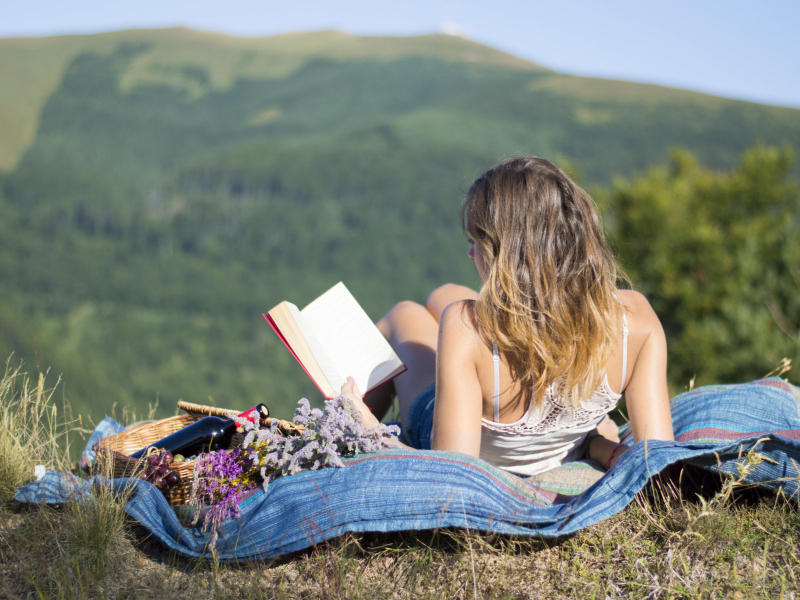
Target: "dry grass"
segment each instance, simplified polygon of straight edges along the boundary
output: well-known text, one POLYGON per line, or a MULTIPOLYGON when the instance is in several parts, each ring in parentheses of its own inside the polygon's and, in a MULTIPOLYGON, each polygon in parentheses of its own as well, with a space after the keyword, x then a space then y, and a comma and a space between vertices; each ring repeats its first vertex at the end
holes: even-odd
POLYGON ((2 530, 7 538, 0 555, 4 583, 0 593, 12 597, 237 598, 465 598, 795 598, 800 588, 800 523, 796 503, 781 496, 734 494, 734 498, 710 511, 699 502, 673 502, 670 506, 644 498, 613 518, 567 538, 550 542, 453 531, 350 535, 279 560, 230 565, 193 561, 169 553, 141 528, 129 522, 91 562, 70 558, 68 537, 74 529, 75 512, 41 509, 5 514, 2 530))
MULTIPOLYGON (((311 549, 276 560, 233 565, 191 560, 173 554, 149 537, 147 531, 125 517, 121 498, 104 487, 95 488, 86 502, 60 508, 19 506, 4 495, 0 507, 0 598, 365 598, 464 598, 800 598, 800 512, 794 499, 746 487, 742 477, 760 459, 757 452, 742 456, 740 477, 725 479, 687 468, 678 478, 657 480, 619 515, 564 539, 552 541, 515 538, 455 530, 385 534, 347 535, 311 549)), ((52 393, 46 393, 43 378, 34 385, 16 372, 8 371, 0 386, 0 489, 7 490, 31 478, 32 466, 48 459, 51 466, 68 467, 68 456, 59 444, 69 426, 52 418, 52 393)))
POLYGON ((0 385, 0 501, 8 501, 19 486, 28 482, 33 474, 35 465, 44 465, 48 468, 64 469, 69 467, 68 433, 71 428, 59 412, 53 397, 54 389, 45 388, 45 375, 40 372, 35 386, 19 368, 12 369, 8 360, 0 385))

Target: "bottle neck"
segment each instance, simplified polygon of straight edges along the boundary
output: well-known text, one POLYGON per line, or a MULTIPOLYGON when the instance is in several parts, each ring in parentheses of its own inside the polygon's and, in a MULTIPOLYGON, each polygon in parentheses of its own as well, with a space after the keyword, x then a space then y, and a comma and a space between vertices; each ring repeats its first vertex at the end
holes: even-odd
POLYGON ((253 407, 237 415, 237 417, 244 419, 254 424, 258 424, 262 420, 269 416, 269 410, 262 402, 253 407))

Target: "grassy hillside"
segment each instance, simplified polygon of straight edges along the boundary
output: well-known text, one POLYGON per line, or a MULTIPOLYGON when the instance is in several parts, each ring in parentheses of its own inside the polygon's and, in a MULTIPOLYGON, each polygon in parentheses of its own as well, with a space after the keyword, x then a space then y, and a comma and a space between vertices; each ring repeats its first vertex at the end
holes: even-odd
MULTIPOLYGON (((611 173, 630 173, 665 157, 669 146, 687 147, 698 152, 703 161, 731 167, 742 151, 757 141, 798 143, 800 111, 736 101, 657 86, 560 75, 538 65, 464 39, 442 35, 400 38, 354 36, 338 32, 302 33, 262 38, 241 38, 177 28, 165 30, 138 30, 83 36, 0 40, 0 113, 5 134, 0 141, 0 169, 13 170, 35 140, 47 105, 74 85, 93 84, 82 79, 88 72, 106 80, 105 99, 130 105, 145 96, 158 103, 165 93, 169 104, 178 105, 181 114, 175 127, 196 125, 191 118, 222 117, 254 135, 298 133, 296 117, 316 133, 320 122, 332 127, 344 108, 350 118, 340 126, 357 123, 368 126, 376 117, 413 138, 460 145, 467 141, 486 155, 533 149, 562 154, 586 167, 588 179, 609 181, 611 173), (341 106, 355 96, 361 104, 341 106), (637 164, 629 158, 646 151, 637 164), (600 156, 621 153, 614 161, 600 156), (357 111, 363 106, 371 107, 363 115, 357 111), (293 112, 290 105, 305 99, 293 112), (239 110, 227 111, 232 102, 239 110)), ((218 140, 205 139, 205 147, 218 140)))
POLYGON ((4 133, 0 142, 0 169, 12 169, 35 137, 41 111, 51 94, 56 91, 66 71, 78 56, 89 52, 106 57, 123 45, 147 48, 121 74, 119 86, 122 91, 130 91, 140 86, 161 84, 180 89, 195 98, 213 90, 220 91, 229 89, 240 79, 272 79, 286 77, 314 60, 345 62, 353 60, 391 61, 411 57, 428 58, 527 71, 548 71, 542 67, 494 49, 460 39, 437 35, 403 38, 355 36, 335 31, 312 33, 297 33, 261 38, 242 38, 180 28, 163 30, 141 30, 116 32, 87 36, 70 36, 0 39, 0 79, 4 84, 0 89, 0 128, 4 133))
POLYGON ((175 29, 36 39, 0 39, 0 209, 0 350, 35 364, 34 333, 40 363, 65 374, 66 392, 76 411, 99 418, 115 403, 142 409, 159 397, 161 414, 171 413, 178 398, 238 408, 264 400, 277 412, 288 413, 300 395, 318 396, 259 315, 284 298, 301 305, 342 279, 375 319, 402 297, 420 300, 442 281, 478 284, 456 221, 461 194, 474 175, 504 156, 531 152, 568 166, 588 184, 607 185, 614 175, 630 176, 667 159, 671 147, 687 148, 712 169, 733 169, 744 151, 758 141, 800 149, 800 110, 764 106, 653 86, 567 76, 467 40, 438 35, 409 38, 369 38, 329 32, 252 39, 175 29))

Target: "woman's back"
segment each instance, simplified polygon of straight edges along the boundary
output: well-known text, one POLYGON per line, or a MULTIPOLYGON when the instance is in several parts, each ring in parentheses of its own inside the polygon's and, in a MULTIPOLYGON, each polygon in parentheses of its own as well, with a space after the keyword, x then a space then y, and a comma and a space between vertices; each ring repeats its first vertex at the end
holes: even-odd
MULTIPOLYGON (((436 395, 432 447, 454 449, 478 456, 519 474, 530 475, 582 456, 578 447, 583 439, 620 400, 623 383, 626 389, 636 388, 640 393, 627 403, 629 410, 643 415, 650 412, 643 404, 663 408, 667 395, 665 378, 657 373, 665 365, 666 353, 661 326, 645 298, 636 292, 620 290, 629 332, 626 340, 623 331, 623 322, 619 322, 618 339, 612 351, 602 383, 589 398, 574 406, 563 395, 560 381, 552 382, 544 399, 537 404, 515 376, 501 353, 497 366, 499 374, 499 422, 494 418, 495 366, 492 349, 482 341, 472 323, 473 301, 468 300, 451 303, 440 316, 436 395), (625 377, 622 372, 623 359, 626 363, 625 377)), ((644 435, 647 428, 651 437, 671 435, 671 425, 668 409, 656 411, 660 426, 647 420, 635 424, 634 433, 644 435)))
MULTIPOLYGON (((604 385, 611 394, 618 395, 624 392, 623 383, 627 384, 630 380, 640 351, 650 331, 651 321, 644 313, 650 306, 641 294, 627 290, 620 290, 619 294, 626 308, 624 319, 627 323, 628 335, 626 339, 623 332, 624 322, 620 319, 617 339, 605 369, 604 385), (624 376, 622 370, 624 357, 627 363, 624 376), (623 350, 627 344, 627 353, 623 350)), ((530 393, 526 394, 520 382, 515 381, 508 364, 500 351, 499 371, 500 399, 499 422, 504 424, 518 422, 527 412, 532 400, 530 393)), ((470 341, 476 345, 476 355, 478 362, 476 369, 481 392, 483 418, 494 422, 494 364, 492 348, 482 342, 473 329, 474 335, 470 341)))

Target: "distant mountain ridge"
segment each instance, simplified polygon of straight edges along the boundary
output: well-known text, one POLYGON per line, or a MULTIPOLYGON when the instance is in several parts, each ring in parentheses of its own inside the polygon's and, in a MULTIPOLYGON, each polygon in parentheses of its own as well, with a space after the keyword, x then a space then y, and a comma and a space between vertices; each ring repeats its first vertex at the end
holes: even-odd
POLYGON ((0 129, 4 134, 0 139, 0 169, 6 170, 13 167, 34 137, 39 112, 50 94, 55 91, 69 63, 78 55, 85 52, 108 54, 122 44, 150 44, 150 50, 119 80, 122 90, 130 90, 142 83, 165 83, 183 87, 191 94, 202 94, 206 83, 212 89, 225 89, 238 77, 271 78, 285 76, 312 59, 339 61, 362 59, 389 60, 415 56, 499 66, 505 68, 535 71, 549 71, 543 67, 497 50, 457 37, 442 35, 431 35, 401 38, 356 36, 336 31, 305 33, 300 32, 259 38, 245 38, 178 27, 168 29, 132 30, 86 35, 73 35, 36 38, 0 38, 0 82, 6 91, 0 91, 0 129), (201 81, 182 74, 180 69, 163 68, 171 63, 181 65, 184 74, 191 68, 207 70, 208 74, 201 81))
MULTIPOLYGON (((535 89, 568 98, 578 97, 596 103, 620 101, 654 103, 671 101, 702 105, 720 103, 748 104, 792 121, 797 121, 798 109, 772 107, 666 87, 558 74, 540 65, 460 37, 438 34, 411 37, 357 36, 336 31, 302 32, 257 38, 247 38, 177 27, 168 29, 129 30, 88 35, 72 35, 36 38, 0 38, 0 132, 0 170, 9 170, 14 167, 34 139, 40 113, 49 95, 55 91, 74 57, 86 52, 108 55, 124 44, 146 45, 147 49, 121 73, 118 83, 120 90, 129 92, 138 86, 163 84, 182 89, 190 96, 197 97, 209 91, 227 89, 239 78, 267 79, 285 77, 314 60, 344 62, 356 60, 391 61, 412 57, 433 59, 535 73, 547 73, 552 76, 534 85, 535 89)), ((575 120, 588 124, 608 119, 609 115, 601 109, 587 108, 576 113, 575 120)))

